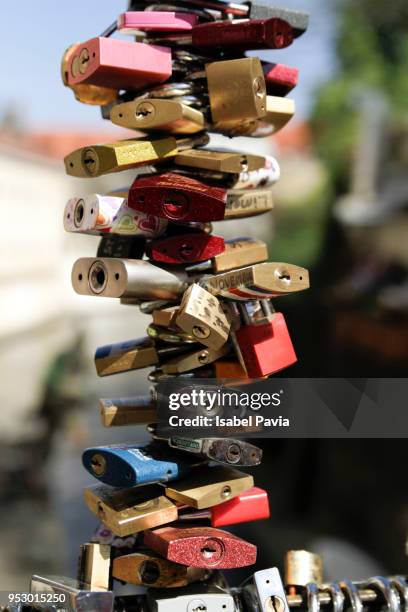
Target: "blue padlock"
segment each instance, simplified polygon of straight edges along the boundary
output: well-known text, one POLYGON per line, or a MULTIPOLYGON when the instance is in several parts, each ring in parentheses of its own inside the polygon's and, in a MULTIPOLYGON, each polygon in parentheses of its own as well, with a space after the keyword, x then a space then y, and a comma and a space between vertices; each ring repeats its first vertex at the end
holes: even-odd
POLYGON ((191 458, 183 453, 173 451, 163 444, 155 442, 145 446, 138 444, 122 444, 90 448, 85 450, 82 457, 84 467, 95 477, 102 482, 111 486, 125 488, 145 484, 170 481, 187 475, 193 465, 197 465, 197 459, 191 458))

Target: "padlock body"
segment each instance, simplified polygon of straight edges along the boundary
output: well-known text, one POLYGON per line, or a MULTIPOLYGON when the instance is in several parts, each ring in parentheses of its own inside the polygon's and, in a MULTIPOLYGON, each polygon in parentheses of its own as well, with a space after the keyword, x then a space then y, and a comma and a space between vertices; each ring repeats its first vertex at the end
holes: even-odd
POLYGON ((70 86, 81 83, 85 83, 118 89, 124 88, 135 90, 151 85, 159 84, 167 80, 172 75, 172 61, 171 50, 167 47, 151 45, 104 37, 97 37, 78 45, 69 62, 67 79, 70 86))
POLYGON ((198 262, 213 258, 221 253, 225 250, 225 242, 222 237, 198 232, 196 233, 184 234, 153 241, 149 246, 148 251, 149 257, 155 261, 167 264, 181 264, 198 262))
POLYGON ((211 525, 214 527, 220 527, 258 520, 267 519, 270 517, 269 501, 267 492, 257 487, 253 487, 232 499, 211 508, 211 525))
POLYGON ((245 325, 236 330, 236 336, 248 374, 250 378, 257 378, 270 375, 296 363, 297 359, 284 317, 282 313, 275 313, 268 322, 255 325, 245 325))

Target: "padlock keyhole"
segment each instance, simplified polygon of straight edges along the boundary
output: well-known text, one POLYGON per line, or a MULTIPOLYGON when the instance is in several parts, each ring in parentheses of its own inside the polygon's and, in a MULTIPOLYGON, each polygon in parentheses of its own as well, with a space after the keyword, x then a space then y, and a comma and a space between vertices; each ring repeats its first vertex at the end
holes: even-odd
POLYGON ((160 576, 160 569, 157 563, 149 560, 150 561, 145 561, 141 564, 139 572, 142 582, 148 584, 152 584, 156 583, 160 576))

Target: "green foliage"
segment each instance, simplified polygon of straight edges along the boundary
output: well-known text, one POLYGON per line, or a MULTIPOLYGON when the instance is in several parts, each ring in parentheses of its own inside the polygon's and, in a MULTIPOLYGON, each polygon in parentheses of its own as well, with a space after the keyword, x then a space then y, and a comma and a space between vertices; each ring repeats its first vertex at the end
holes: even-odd
POLYGON ((356 106, 359 92, 363 90, 376 90, 382 92, 390 104, 393 118, 399 120, 407 115, 408 83, 408 0, 345 0, 339 4, 339 26, 336 46, 339 66, 338 72, 333 79, 322 87, 318 93, 311 121, 318 153, 327 166, 337 192, 346 191, 349 182, 348 178, 353 147, 356 140, 358 121, 356 106))

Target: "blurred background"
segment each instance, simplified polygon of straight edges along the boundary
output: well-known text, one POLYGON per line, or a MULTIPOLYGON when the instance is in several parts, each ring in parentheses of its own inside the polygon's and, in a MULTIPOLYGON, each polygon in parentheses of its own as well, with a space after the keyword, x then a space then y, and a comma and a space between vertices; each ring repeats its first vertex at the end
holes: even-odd
MULTIPOLYGON (((26 590, 31 573, 74 575, 79 544, 89 539, 97 523, 82 502, 82 489, 92 481, 81 467, 81 449, 92 444, 140 440, 144 431, 103 430, 99 423, 96 398, 132 395, 146 390, 146 372, 98 380, 91 361, 96 346, 143 335, 148 319, 131 307, 121 306, 114 301, 80 297, 71 289, 70 270, 75 258, 95 255, 98 238, 64 234, 61 217, 66 200, 75 195, 107 191, 130 183, 132 172, 85 181, 65 176, 62 157, 79 146, 121 138, 121 130, 102 121, 98 108, 79 104, 60 81, 60 58, 66 46, 99 35, 126 7, 126 0, 72 0, 68 4, 44 0, 39 4, 22 0, 18 6, 2 2, 0 25, 2 84, 0 95, 0 202, 4 227, 0 244, 0 371, 0 590, 26 590)), ((274 189, 275 209, 273 215, 237 224, 226 223, 217 230, 227 236, 250 234, 268 240, 271 258, 310 267, 312 290, 282 304, 300 361, 287 372, 287 376, 405 377, 407 373, 408 341, 407 311, 408 297, 408 173, 408 7, 405 0, 281 0, 284 6, 311 11, 310 30, 287 50, 259 53, 262 58, 300 68, 300 83, 291 95, 296 100, 298 115, 279 135, 261 141, 239 140, 239 147, 277 155, 283 176, 274 189)), ((281 563, 285 549, 306 547, 324 555, 327 578, 361 578, 378 573, 408 573, 405 544, 408 528, 408 505, 406 479, 407 444, 402 440, 304 440, 263 442, 265 461, 255 472, 256 483, 270 492, 272 520, 236 530, 256 544, 262 534, 259 568, 281 563)))

